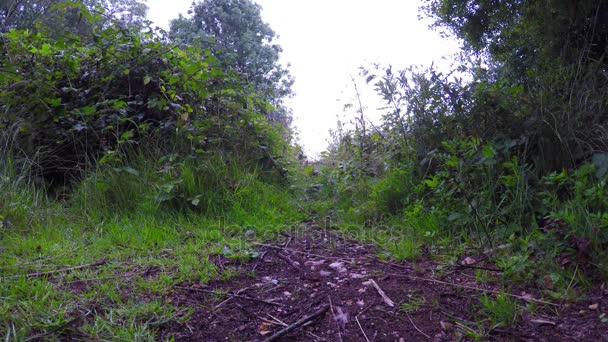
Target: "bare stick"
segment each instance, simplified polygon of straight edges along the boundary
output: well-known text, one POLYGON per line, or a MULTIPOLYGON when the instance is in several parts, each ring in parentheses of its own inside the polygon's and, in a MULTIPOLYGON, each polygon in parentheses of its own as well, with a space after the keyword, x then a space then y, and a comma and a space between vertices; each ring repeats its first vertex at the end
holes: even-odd
POLYGON ((406 278, 414 280, 424 281, 434 283, 460 288, 468 289, 482 292, 486 293, 490 293, 498 295, 501 294, 505 295, 525 301, 529 301, 553 306, 560 306, 550 302, 532 298, 530 297, 526 297, 498 291, 494 290, 480 288, 472 286, 464 285, 457 284, 438 280, 433 279, 416 277, 403 274, 391 273, 387 273, 393 276, 406 278))
MULTIPOLYGON (((74 266, 66 268, 48 271, 31 273, 24 275, 24 276, 29 278, 32 277, 40 277, 63 272, 68 272, 74 270, 82 269, 84 268, 100 266, 105 264, 109 261, 105 260, 107 259, 103 259, 93 263, 74 266)), ((14 276, 9 278, 18 278, 22 276, 23 275, 18 275, 14 276)), ((6 279, 8 278, 3 278, 6 279)))
POLYGON ((364 338, 365 338, 366 342, 370 342, 370 341, 361 325, 358 319, 358 315, 356 316, 355 317, 356 321, 360 329, 363 334, 364 338))
MULTIPOLYGON (((215 309, 217 309, 224 304, 229 301, 233 298, 235 298, 234 296, 230 296, 230 297, 216 305, 214 308, 215 309)), ((254 286, 250 286, 245 288, 244 288, 237 291, 237 292, 234 294, 238 296, 239 295, 243 292, 248 290, 252 288, 254 286)))
POLYGON ((329 304, 325 304, 319 309, 310 315, 306 316, 292 324, 288 326, 274 334, 265 341, 268 342, 276 341, 281 337, 287 334, 300 327, 306 323, 311 321, 324 314, 329 310, 330 306, 329 304))
POLYGON ((174 286, 174 288, 186 290, 191 291, 207 293, 223 296, 227 296, 239 298, 247 300, 260 302, 263 303, 270 305, 287 307, 288 305, 283 304, 269 301, 252 297, 235 294, 203 289, 186 287, 178 286, 174 286))
POLYGON ((382 298, 383 300, 388 306, 393 307, 395 306, 394 302, 389 298, 379 286, 373 279, 370 279, 371 284, 373 285, 382 298))
POLYGON ((270 317, 277 323, 286 327, 289 325, 285 323, 284 322, 268 313, 265 314, 270 317))
POLYGON ((407 316, 412 325, 417 331, 428 339, 432 339, 431 338, 430 336, 426 334, 417 327, 414 323, 409 314, 407 316))
POLYGON ((287 241, 283 247, 283 249, 286 249, 290 243, 292 239, 292 237, 290 236, 287 241))
POLYGON ((453 267, 465 268, 476 269, 489 271, 494 272, 503 272, 503 270, 499 268, 493 268, 480 266, 470 265, 466 265, 462 264, 460 265, 456 265, 453 267))

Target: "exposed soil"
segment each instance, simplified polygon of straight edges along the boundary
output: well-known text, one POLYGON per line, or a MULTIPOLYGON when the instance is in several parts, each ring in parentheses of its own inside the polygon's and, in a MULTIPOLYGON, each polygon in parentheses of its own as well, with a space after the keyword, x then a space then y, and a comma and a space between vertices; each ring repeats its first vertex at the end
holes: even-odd
MULTIPOLYGON (((411 262, 395 263, 379 261, 373 247, 345 239, 334 233, 314 227, 311 223, 308 229, 297 234, 285 234, 284 239, 272 245, 258 245, 259 256, 246 263, 219 257, 212 258, 220 268, 235 268, 240 275, 227 281, 217 281, 204 285, 186 283, 176 287, 166 300, 181 308, 192 308, 194 312, 188 322, 179 324, 171 323, 161 327, 157 336, 161 339, 172 337, 176 340, 221 341, 264 341, 282 329, 328 305, 330 309, 277 340, 283 341, 449 341, 471 339, 464 334, 467 328, 480 329, 472 322, 482 322, 485 318, 478 298, 486 291, 497 291, 500 287, 494 282, 475 283, 474 268, 497 268, 487 263, 466 261, 471 266, 453 267, 438 273, 439 263, 422 260, 411 262), (378 289, 385 292, 385 300, 378 289)), ((525 341, 608 341, 608 323, 602 323, 599 316, 608 303, 606 293, 598 289, 575 303, 536 304, 537 309, 533 315, 524 310, 515 327, 490 329, 489 324, 484 324, 490 340, 525 341)), ((514 289, 512 293, 522 305, 540 298, 537 293, 526 293, 514 289)))

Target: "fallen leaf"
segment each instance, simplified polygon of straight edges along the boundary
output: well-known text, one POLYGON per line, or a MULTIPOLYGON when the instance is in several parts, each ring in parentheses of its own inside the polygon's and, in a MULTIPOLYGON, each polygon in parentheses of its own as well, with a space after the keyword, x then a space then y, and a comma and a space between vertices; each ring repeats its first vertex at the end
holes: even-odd
POLYGON ((589 305, 588 309, 589 308, 591 310, 597 310, 599 308, 599 304, 597 303, 596 303, 589 305))
POLYGON ((266 335, 270 333, 269 327, 270 329, 270 323, 264 322, 262 322, 258 330, 258 333, 261 335, 266 335))

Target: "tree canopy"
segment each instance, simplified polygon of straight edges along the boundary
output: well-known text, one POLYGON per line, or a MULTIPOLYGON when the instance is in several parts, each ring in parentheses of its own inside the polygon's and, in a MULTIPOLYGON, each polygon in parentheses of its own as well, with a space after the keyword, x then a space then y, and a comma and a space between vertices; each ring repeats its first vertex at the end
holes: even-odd
POLYGON ((270 119, 286 124, 290 123, 290 118, 282 104, 285 97, 292 94, 291 86, 293 81, 288 72, 279 62, 281 47, 275 43, 276 34, 261 17, 261 7, 250 0, 207 0, 193 4, 190 18, 181 16, 171 22, 170 38, 185 44, 201 46, 202 51, 208 50, 217 57, 223 67, 228 70, 233 70, 237 72, 252 86, 254 91, 260 94, 271 102, 277 108, 267 114, 270 119))

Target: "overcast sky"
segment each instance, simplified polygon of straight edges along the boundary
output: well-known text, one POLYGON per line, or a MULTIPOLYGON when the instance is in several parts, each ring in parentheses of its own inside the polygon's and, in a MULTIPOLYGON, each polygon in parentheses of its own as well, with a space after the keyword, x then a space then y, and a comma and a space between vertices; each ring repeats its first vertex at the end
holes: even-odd
MULTIPOLYGON (((359 66, 368 65, 373 62, 389 63, 398 68, 404 68, 411 65, 447 64, 440 59, 457 51, 458 44, 454 41, 441 38, 438 33, 428 29, 428 21, 418 22, 418 11, 421 1, 415 0, 257 0, 261 6, 263 18, 279 36, 278 42, 284 50, 281 59, 284 64, 291 63, 290 70, 295 79, 294 88, 296 95, 287 102, 294 114, 296 127, 299 132, 300 142, 311 157, 326 149, 329 129, 336 127, 337 116, 347 119, 354 116, 354 112, 343 112, 343 105, 352 100, 354 93, 350 76, 357 76, 359 66)), ((168 28, 168 22, 180 13, 186 14, 192 0, 148 0, 150 19, 163 28, 168 28)), ((370 91, 365 91, 366 115, 372 120, 377 120, 380 114, 375 110, 378 106, 370 91)), ((359 86, 364 87, 363 82, 359 81, 359 86)))

